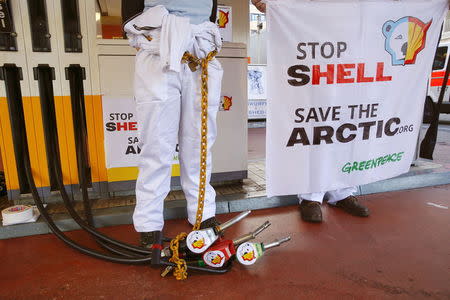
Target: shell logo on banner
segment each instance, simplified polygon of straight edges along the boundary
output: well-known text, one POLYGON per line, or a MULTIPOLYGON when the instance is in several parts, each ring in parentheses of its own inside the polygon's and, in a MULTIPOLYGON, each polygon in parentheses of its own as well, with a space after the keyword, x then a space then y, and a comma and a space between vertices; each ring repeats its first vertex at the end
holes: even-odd
POLYGON ((383 28, 383 34, 386 38, 385 45, 385 50, 391 55, 392 61, 392 65, 402 65, 415 64, 418 53, 425 48, 427 32, 432 22, 432 19, 426 24, 419 19, 411 16, 407 16, 395 21, 390 20, 384 23, 383 28))

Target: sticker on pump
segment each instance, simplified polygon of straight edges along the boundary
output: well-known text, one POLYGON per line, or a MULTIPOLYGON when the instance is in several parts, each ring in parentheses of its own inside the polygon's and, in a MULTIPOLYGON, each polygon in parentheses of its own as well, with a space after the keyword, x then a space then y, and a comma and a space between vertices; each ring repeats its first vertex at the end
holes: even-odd
POLYGON ((202 253, 207 249, 210 247, 213 242, 207 232, 203 230, 199 230, 201 231, 194 231, 188 234, 187 239, 186 238, 187 244, 187 248, 194 253, 202 253))
POLYGON ((204 254, 203 259, 206 264, 212 267, 218 268, 222 267, 226 260, 225 258, 225 254, 220 251, 209 251, 204 254))
POLYGON ((250 265, 254 264, 254 263, 262 253, 262 252, 259 248, 258 250, 257 244, 251 243, 246 242, 239 246, 236 253, 236 256, 239 262, 244 265, 250 265))

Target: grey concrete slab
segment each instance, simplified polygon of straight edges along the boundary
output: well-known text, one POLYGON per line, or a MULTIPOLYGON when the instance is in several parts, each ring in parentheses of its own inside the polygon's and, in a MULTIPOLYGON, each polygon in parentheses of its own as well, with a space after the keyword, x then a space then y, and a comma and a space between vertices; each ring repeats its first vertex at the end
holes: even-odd
POLYGON ((290 195, 292 196, 273 197, 269 198, 265 197, 250 198, 246 199, 231 201, 229 203, 230 208, 230 212, 238 212, 248 210, 253 210, 269 208, 279 207, 298 204, 298 200, 297 196, 290 195))
MULTIPOLYGON (((132 224, 132 218, 134 207, 127 206, 125 207, 116 207, 97 210, 94 217, 95 227, 104 227, 128 224, 132 224)), ((33 235, 45 234, 50 233, 49 228, 41 217, 36 223, 21 224, 9 226, 0 226, 0 240, 18 237, 33 235)), ((168 202, 164 209, 164 218, 167 220, 185 218, 187 217, 186 206, 186 200, 176 200, 168 202)), ((54 220, 59 229, 64 232, 80 229, 79 225, 68 215, 64 214, 59 214, 54 216, 54 220)), ((216 203, 217 209, 217 214, 229 213, 229 205, 228 201, 219 201, 216 203)))
POLYGON ((411 176, 401 176, 361 186, 361 194, 370 194, 402 190, 419 188, 431 186, 450 184, 450 172, 445 172, 443 173, 429 173, 411 176))
POLYGON ((49 229, 47 225, 43 222, 36 222, 38 223, 18 224, 19 225, 4 226, 0 227, 0 239, 7 239, 20 237, 24 236, 35 235, 45 234, 49 233, 49 229))
MULTIPOLYGON (((417 171, 411 172, 398 177, 369 184, 358 187, 357 195, 361 195, 401 190, 418 188, 430 186, 450 184, 450 172, 433 172, 433 169, 417 171)), ((254 210, 292 205, 296 205, 298 200, 296 195, 268 198, 264 196, 262 197, 246 198, 246 194, 234 194, 232 195, 218 195, 217 200, 217 214, 233 212, 238 212, 246 210, 254 210)), ((126 224, 132 224, 133 207, 128 206, 103 209, 96 211, 95 222, 97 227, 102 227, 126 224)), ((0 225, 0 239, 5 239, 23 236, 42 234, 49 233, 49 229, 41 218, 37 223, 24 224, 2 227, 0 225)), ((164 211, 164 215, 165 219, 173 219, 186 218, 186 200, 176 200, 167 202, 164 211)), ((56 215, 55 220, 56 224, 64 231, 79 229, 79 227, 68 215, 56 215)))

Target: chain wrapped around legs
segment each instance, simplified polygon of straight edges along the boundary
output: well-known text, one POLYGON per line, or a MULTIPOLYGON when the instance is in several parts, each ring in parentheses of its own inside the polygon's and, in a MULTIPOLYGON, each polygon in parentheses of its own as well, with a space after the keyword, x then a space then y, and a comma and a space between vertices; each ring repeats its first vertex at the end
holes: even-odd
MULTIPOLYGON (((183 63, 187 63, 192 72, 197 70, 200 65, 201 69, 201 132, 200 171, 199 182, 198 205, 196 216, 196 221, 193 230, 198 230, 202 221, 205 196, 206 191, 207 165, 207 155, 208 139, 207 137, 208 129, 208 66, 210 61, 217 55, 217 51, 215 50, 209 53, 205 58, 200 59, 188 52, 184 53, 182 60, 183 63)), ((179 242, 187 237, 187 233, 180 233, 176 238, 171 241, 170 247, 172 251, 172 258, 169 260, 177 265, 173 275, 179 280, 183 280, 187 278, 187 269, 185 260, 179 258, 179 242)))

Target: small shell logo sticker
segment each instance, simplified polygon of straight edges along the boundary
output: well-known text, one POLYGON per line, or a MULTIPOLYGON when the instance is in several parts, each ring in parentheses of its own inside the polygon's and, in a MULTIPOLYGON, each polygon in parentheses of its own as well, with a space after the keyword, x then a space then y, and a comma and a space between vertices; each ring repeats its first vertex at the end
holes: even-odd
POLYGON ((204 247, 206 250, 206 238, 202 231, 193 231, 188 235, 187 240, 187 245, 189 249, 195 253, 201 253, 204 247))
POLYGON ((252 252, 248 252, 242 256, 243 260, 248 261, 252 261, 255 257, 254 251, 250 251, 252 252))
POLYGON ((246 242, 248 243, 244 243, 238 247, 237 251, 236 256, 239 262, 244 265, 250 265, 254 263, 258 257, 258 252, 254 245, 255 244, 250 243, 246 242))
POLYGON ((220 9, 218 14, 219 14, 217 23, 218 23, 219 28, 225 28, 226 26, 229 22, 229 12, 226 12, 220 9))
POLYGON ((201 240, 198 240, 193 243, 192 244, 193 248, 199 249, 203 248, 204 244, 204 239, 199 239, 201 240))
POLYGON ((397 21, 390 20, 384 23, 382 30, 383 34, 385 37, 385 49, 391 56, 393 66, 402 65, 415 64, 416 59, 418 54, 425 48, 427 32, 432 23, 432 19, 427 23, 422 22, 420 19, 410 16, 406 16, 397 20, 397 21))
POLYGON ((225 261, 225 255, 220 251, 211 251, 206 253, 205 252, 204 259, 205 263, 210 266, 213 267, 222 267, 225 261))
POLYGON ((231 108, 233 104, 233 97, 223 96, 221 102, 221 110, 226 111, 230 111, 231 108))

